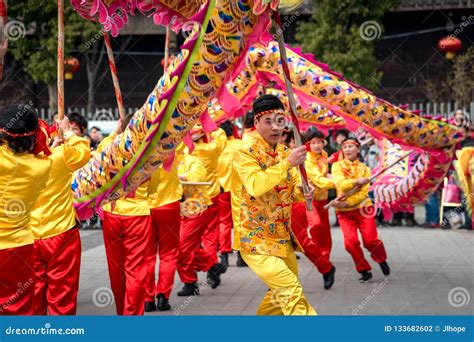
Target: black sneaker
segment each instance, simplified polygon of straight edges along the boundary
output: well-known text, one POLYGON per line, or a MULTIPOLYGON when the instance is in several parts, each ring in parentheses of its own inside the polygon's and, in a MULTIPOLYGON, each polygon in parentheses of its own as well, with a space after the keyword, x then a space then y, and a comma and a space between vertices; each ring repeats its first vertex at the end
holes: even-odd
POLYGON ((207 282, 211 287, 213 289, 217 288, 220 284, 221 282, 220 275, 225 272, 226 269, 224 265, 220 263, 216 263, 211 267, 207 273, 207 282))
POLYGON ((147 301, 146 300, 145 305, 144 311, 147 312, 153 312, 157 310, 156 305, 154 301, 147 301))
POLYGON ((336 269, 333 265, 331 269, 331 270, 324 274, 323 273, 324 287, 325 289, 329 289, 333 286, 335 278, 335 273, 336 269))
POLYGON ((390 268, 386 261, 385 261, 381 263, 379 263, 379 264, 381 268, 383 274, 387 276, 390 275, 390 268))
POLYGON ((199 295, 199 288, 196 283, 188 283, 190 284, 185 284, 182 290, 177 293, 177 296, 186 297, 188 296, 199 295))
POLYGON ((415 220, 411 218, 406 218, 408 219, 405 219, 406 226, 409 227, 413 227, 418 226, 418 224, 415 220))
POLYGON ((225 266, 225 268, 224 272, 221 273, 225 273, 226 272, 228 267, 229 267, 229 264, 228 253, 223 253, 225 254, 221 254, 220 259, 220 263, 225 266))
POLYGON ((371 278, 372 280, 372 273, 369 271, 365 270, 361 272, 360 272, 362 276, 359 280, 359 282, 363 283, 369 281, 371 278))
POLYGON ((237 259, 236 266, 239 267, 248 267, 248 266, 241 256, 241 255, 239 251, 237 255, 237 259))
POLYGON ((160 311, 165 311, 170 310, 171 307, 168 300, 165 296, 165 295, 161 293, 157 295, 157 310, 160 311))
POLYGON ((388 224, 393 227, 396 226, 401 226, 402 224, 401 220, 397 219, 392 219, 392 221, 388 224))

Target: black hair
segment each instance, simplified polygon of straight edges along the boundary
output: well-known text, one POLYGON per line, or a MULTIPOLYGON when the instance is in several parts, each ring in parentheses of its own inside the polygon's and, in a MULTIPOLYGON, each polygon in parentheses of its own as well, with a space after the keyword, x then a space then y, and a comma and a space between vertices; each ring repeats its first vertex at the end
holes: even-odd
POLYGON ((233 136, 234 127, 233 123, 229 120, 226 120, 225 122, 221 124, 220 128, 225 132, 227 137, 233 136))
POLYGON ((90 128, 89 131, 94 129, 100 132, 101 130, 99 127, 95 126, 94 126, 90 128))
POLYGON ((308 142, 315 138, 317 138, 325 140, 325 137, 323 133, 315 128, 316 127, 310 127, 309 129, 301 134, 303 144, 308 142))
POLYGON ((249 112, 248 110, 245 116, 244 128, 249 129, 254 127, 254 116, 255 116, 253 111, 251 109, 249 112))
POLYGON ((31 135, 20 137, 15 137, 8 134, 8 133, 15 134, 27 134, 36 131, 38 127, 38 117, 37 112, 28 105, 15 105, 0 109, 0 128, 7 132, 0 132, 0 141, 6 143, 8 147, 16 153, 31 152, 35 145, 36 139, 36 135, 31 135))
POLYGON ((354 137, 349 137, 345 139, 344 139, 342 143, 343 144, 348 141, 352 141, 356 142, 357 146, 358 144, 359 149, 361 145, 358 139, 354 137))
POLYGON ((274 95, 268 94, 266 94, 254 100, 253 105, 253 110, 255 114, 256 115, 262 112, 270 110, 280 109, 284 110, 284 106, 280 99, 274 95))
POLYGON ((340 135, 342 135, 346 137, 346 140, 349 136, 350 132, 348 130, 344 129, 340 129, 336 131, 336 135, 335 135, 336 137, 340 135))
POLYGON ((81 131, 81 133, 85 133, 85 132, 87 129, 87 122, 86 118, 82 115, 78 113, 74 112, 71 112, 66 115, 71 123, 74 123, 78 125, 81 131))

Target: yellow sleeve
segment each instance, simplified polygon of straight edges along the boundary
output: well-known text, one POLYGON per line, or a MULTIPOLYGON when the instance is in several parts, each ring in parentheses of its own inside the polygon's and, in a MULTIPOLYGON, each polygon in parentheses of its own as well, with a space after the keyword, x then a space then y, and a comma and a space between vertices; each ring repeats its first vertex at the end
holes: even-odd
POLYGON ((304 202, 304 199, 305 200, 303 195, 301 178, 298 167, 295 167, 290 170, 293 192, 293 202, 304 202))
POLYGON ((241 150, 236 153, 233 166, 242 181, 242 183, 246 190, 251 196, 258 197, 264 194, 282 182, 283 182, 287 174, 291 167, 291 165, 288 160, 284 160, 277 164, 270 167, 263 171, 255 158, 246 150, 241 150))
MULTIPOLYGON (((348 198, 344 200, 348 205, 352 207, 357 205, 363 201, 368 197, 369 187, 370 189, 370 183, 368 183, 361 187, 361 189, 357 191, 354 195, 349 196, 348 198)), ((364 167, 364 172, 361 178, 370 178, 370 170, 368 167, 364 167)))
POLYGON ((340 165, 341 164, 337 162, 333 164, 331 173, 333 177, 333 181, 336 186, 336 188, 339 192, 343 193, 348 191, 353 188, 356 184, 357 179, 346 179, 345 175, 343 174, 342 169, 340 165))
POLYGON ((68 136, 66 133, 65 138, 65 142, 63 146, 64 156, 64 161, 66 165, 70 171, 74 171, 78 169, 84 165, 88 162, 91 156, 89 141, 86 139, 77 136, 73 134, 68 136))
POLYGON ((103 151, 105 147, 109 145, 112 142, 116 135, 115 132, 113 132, 103 139, 97 147, 96 152, 99 153, 103 151))
POLYGON ((185 173, 179 175, 185 177, 187 181, 196 182, 204 181, 206 178, 206 170, 202 163, 199 160, 199 159, 190 155, 186 155, 185 157, 186 171, 185 173))
POLYGON ((306 162, 306 167, 308 178, 309 181, 316 187, 320 189, 331 189, 335 188, 335 186, 334 181, 328 178, 323 176, 320 172, 315 166, 311 165, 310 166, 308 162, 306 162))
POLYGON ((224 131, 220 127, 218 130, 210 134, 213 137, 216 144, 217 150, 219 154, 222 153, 222 152, 226 146, 228 139, 224 131))

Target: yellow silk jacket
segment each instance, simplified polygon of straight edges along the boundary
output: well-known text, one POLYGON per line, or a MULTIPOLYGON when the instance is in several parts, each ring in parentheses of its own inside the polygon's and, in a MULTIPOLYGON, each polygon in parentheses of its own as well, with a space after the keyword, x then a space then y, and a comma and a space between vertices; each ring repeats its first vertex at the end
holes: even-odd
POLYGON ((195 143, 195 147, 192 153, 192 155, 200 159, 206 170, 205 178, 200 181, 213 182, 213 186, 206 187, 205 191, 211 199, 220 194, 220 185, 218 177, 218 167, 219 169, 218 160, 220 155, 225 147, 227 140, 225 133, 221 128, 209 135, 211 136, 211 141, 207 143, 201 140, 195 143))
POLYGON ((288 246, 291 241, 296 250, 303 251, 293 234, 291 228, 291 207, 297 192, 298 177, 296 169, 291 167, 287 159, 290 153, 290 149, 278 143, 275 150, 257 134, 254 143, 249 146, 245 146, 236 153, 234 161, 234 169, 242 181, 241 194, 240 225, 234 232, 238 236, 236 248, 245 253, 288 257, 288 246))
MULTIPOLYGON (((362 178, 370 178, 371 173, 369 167, 365 165, 358 160, 352 162, 347 159, 343 159, 342 161, 336 162, 332 165, 332 172, 333 180, 336 186, 338 196, 341 194, 346 192, 356 186, 357 179, 362 178)), ((372 203, 368 196, 370 184, 366 184, 356 193, 343 200, 350 206, 345 208, 337 208, 336 211, 347 211, 372 205, 372 203)))
POLYGON ((88 140, 77 136, 69 132, 64 135, 65 143, 54 148, 50 157, 52 161, 51 175, 44 190, 41 193, 33 208, 31 215, 31 225, 33 233, 35 239, 44 239, 58 235, 76 226, 76 213, 73 206, 73 199, 71 189, 72 173, 88 162, 91 154, 88 140))
POLYGON ((183 195, 183 188, 179 181, 177 165, 175 161, 170 171, 167 171, 161 166, 153 173, 148 186, 148 200, 150 208, 155 208, 175 202, 181 199, 183 195))
POLYGON ((232 165, 234 154, 241 148, 242 144, 242 140, 233 138, 228 138, 227 144, 219 157, 218 164, 218 175, 220 184, 225 192, 231 191, 231 181, 232 165))
POLYGON ((33 244, 34 240, 30 222, 31 215, 31 211, 38 197, 45 187, 50 175, 51 161, 48 157, 35 155, 26 153, 19 154, 15 154, 6 146, 0 144, 0 187, 1 191, 0 200, 0 250, 33 244))
MULTIPOLYGON (((117 215, 126 216, 145 216, 150 215, 150 207, 148 203, 148 192, 149 180, 138 187, 133 194, 129 194, 128 197, 122 198, 112 203, 108 203, 103 206, 103 210, 110 213, 117 215)), ((97 148, 97 153, 101 152, 105 146, 109 145, 114 139, 116 134, 114 132, 105 138, 104 138, 97 148)))
POLYGON ((317 154, 313 152, 309 152, 305 164, 308 177, 309 181, 315 186, 314 200, 318 201, 327 200, 328 196, 328 189, 336 188, 335 187, 334 183, 331 179, 327 178, 328 170, 328 154, 323 150, 321 154, 317 154))

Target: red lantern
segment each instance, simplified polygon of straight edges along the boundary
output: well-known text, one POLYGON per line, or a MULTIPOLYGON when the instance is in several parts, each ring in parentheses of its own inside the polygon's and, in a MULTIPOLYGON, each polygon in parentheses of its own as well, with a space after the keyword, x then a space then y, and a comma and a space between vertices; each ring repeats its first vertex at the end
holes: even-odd
POLYGON ((455 54, 461 49, 462 45, 462 41, 453 35, 442 38, 438 43, 438 46, 441 51, 445 53, 446 53, 446 59, 450 59, 454 58, 455 54))
POLYGON ((65 79, 69 80, 73 78, 73 74, 77 72, 80 68, 80 63, 78 59, 74 57, 70 56, 71 57, 66 58, 64 62, 65 66, 65 79))

